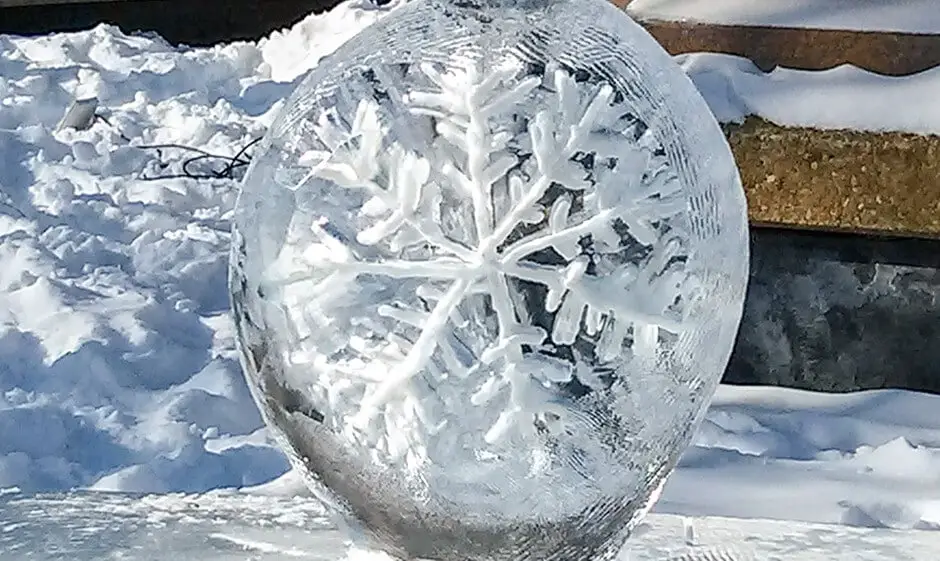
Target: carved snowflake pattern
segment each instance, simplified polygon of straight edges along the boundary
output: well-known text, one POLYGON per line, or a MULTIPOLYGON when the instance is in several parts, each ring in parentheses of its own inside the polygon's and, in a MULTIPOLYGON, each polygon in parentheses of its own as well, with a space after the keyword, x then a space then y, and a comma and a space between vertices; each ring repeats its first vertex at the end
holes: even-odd
MULTIPOLYGON (((270 280, 284 286, 311 268, 326 272, 308 292, 324 302, 363 275, 397 279, 428 279, 417 288, 423 301, 434 303, 425 309, 393 303, 378 305, 377 314, 411 327, 418 336, 400 343, 402 354, 389 371, 372 379, 350 424, 363 427, 385 413, 384 406, 406 394, 412 381, 428 368, 436 353, 454 377, 465 379, 485 370, 494 374, 476 379, 470 403, 481 407, 508 393, 482 440, 495 444, 514 430, 534 431, 533 416, 561 419, 570 411, 552 387, 575 378, 588 388, 598 385, 592 366, 538 350, 574 344, 580 337, 592 340, 595 364, 609 362, 626 352, 654 354, 662 332, 678 333, 684 320, 679 299, 685 280, 681 232, 661 225, 688 209, 679 184, 651 137, 607 83, 579 82, 561 67, 549 65, 542 74, 527 73, 519 63, 481 71, 472 65, 462 70, 442 72, 430 63, 417 67, 429 89, 396 96, 414 118, 425 117, 430 129, 425 150, 390 134, 381 105, 371 98, 361 101, 348 127, 327 111, 313 127, 326 149, 307 153, 301 163, 310 168, 296 189, 313 180, 327 181, 364 197, 358 215, 363 227, 352 242, 335 235, 325 219, 311 225, 316 241, 270 280), (453 331, 467 324, 459 309, 464 300, 484 294, 495 318, 496 334, 470 367, 457 355, 465 350, 454 347, 453 331), (544 311, 553 315, 550 330, 537 325, 520 308, 517 286, 520 282, 543 287, 544 311), (625 236, 646 249, 641 260, 622 257, 625 236), (380 248, 381 258, 365 258, 363 248, 380 248), (423 251, 421 259, 412 257, 416 247, 423 251), (553 259, 535 258, 548 252, 553 259)), ((411 404, 427 431, 440 430, 442 423, 411 404)))

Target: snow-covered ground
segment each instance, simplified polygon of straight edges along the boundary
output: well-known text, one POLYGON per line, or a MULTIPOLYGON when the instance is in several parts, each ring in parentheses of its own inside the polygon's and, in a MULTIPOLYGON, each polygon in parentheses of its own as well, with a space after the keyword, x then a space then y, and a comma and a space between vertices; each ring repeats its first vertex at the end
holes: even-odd
MULTIPOLYGON (((0 495, 0 549, 3 561, 93 561, 131 559, 154 561, 393 561, 390 557, 373 551, 351 550, 317 505, 298 498, 266 497, 213 492, 199 495, 153 495, 140 497, 79 493, 32 496, 0 495)), ((935 559, 940 546, 938 533, 715 517, 695 518, 653 514, 639 527, 616 561, 926 561, 935 559)))
POLYGON ((914 33, 940 33, 940 11, 933 0, 689 0, 632 0, 629 9, 630 13, 642 18, 738 25, 759 25, 785 27, 862 30, 867 31, 890 31, 914 33))
MULTIPOLYGON (((387 11, 356 0, 256 43, 237 43, 205 49, 175 48, 156 38, 126 35, 105 25, 86 32, 31 38, 0 36, 0 488, 18 488, 23 494, 76 488, 138 492, 195 492, 265 483, 285 473, 288 464, 268 440, 241 376, 234 351, 226 288, 229 217, 238 185, 233 179, 153 178, 178 172, 191 154, 174 148, 150 149, 141 145, 176 143, 230 156, 264 132, 281 102, 299 77, 346 38, 387 11), (55 129, 73 96, 98 96, 106 120, 85 131, 55 129)), ((771 518, 903 528, 940 528, 940 397, 893 391, 834 396, 780 389, 723 387, 699 436, 664 493, 658 512, 771 518)), ((851 68, 814 76, 780 73, 759 77, 739 59, 692 57, 687 67, 720 117, 735 106, 799 124, 822 122, 828 110, 859 126, 896 128, 940 127, 940 113, 905 99, 927 99, 940 85, 935 77, 881 80, 851 68), (837 91, 820 81, 826 76, 844 81, 837 91), (886 104, 881 94, 900 92, 886 104)), ((298 490, 289 476, 255 491, 290 495, 298 490)), ((191 165, 199 173, 225 164, 203 160, 191 165)))

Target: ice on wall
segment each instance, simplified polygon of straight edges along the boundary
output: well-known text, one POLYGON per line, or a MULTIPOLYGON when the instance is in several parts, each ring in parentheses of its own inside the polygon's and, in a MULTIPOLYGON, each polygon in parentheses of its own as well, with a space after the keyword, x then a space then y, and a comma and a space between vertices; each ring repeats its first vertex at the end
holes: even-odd
POLYGON ((606 2, 456 3, 432 1, 413 1, 352 39, 312 72, 281 110, 245 179, 234 219, 231 289, 244 366, 258 403, 316 492, 397 555, 432 558, 581 558, 615 552, 655 496, 694 432, 726 365, 742 310, 748 259, 745 202, 729 147, 707 107, 685 75, 642 29, 606 2))

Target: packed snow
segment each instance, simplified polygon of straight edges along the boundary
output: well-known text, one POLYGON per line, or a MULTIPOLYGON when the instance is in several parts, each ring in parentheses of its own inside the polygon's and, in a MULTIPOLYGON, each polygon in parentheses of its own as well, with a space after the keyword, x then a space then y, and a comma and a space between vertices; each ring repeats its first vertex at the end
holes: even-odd
POLYGON ((913 33, 940 33, 940 11, 933 0, 762 0, 758 2, 753 0, 632 0, 628 9, 631 14, 639 18, 735 25, 758 25, 765 26, 873 31, 889 31, 913 33))
POLYGON ((940 132, 940 105, 924 102, 940 90, 940 66, 907 76, 897 77, 880 75, 848 64, 822 71, 806 71, 779 67, 770 72, 764 72, 746 58, 714 53, 689 53, 675 57, 702 93, 716 117, 723 122, 739 122, 751 115, 759 116, 779 125, 811 127, 826 129, 850 129, 875 132, 904 132, 918 134, 935 134, 940 132))
MULTIPOLYGON (((301 493, 282 454, 271 444, 243 381, 233 345, 226 281, 230 219, 240 168, 233 179, 154 178, 178 173, 191 154, 177 148, 149 149, 140 146, 175 143, 230 156, 261 135, 297 79, 354 32, 397 6, 376 8, 364 1, 349 2, 255 43, 234 43, 203 49, 178 48, 152 36, 128 36, 106 25, 85 32, 29 38, 0 36, 0 428, 0 487, 27 493, 78 488, 135 492, 191 492, 254 486, 249 493, 301 493), (98 96, 103 118, 87 130, 57 130, 57 123, 74 97, 98 96)), ((879 391, 840 396, 781 389, 722 387, 699 435, 657 505, 659 512, 773 518, 893 528, 940 529, 940 397, 899 391, 879 391)), ((820 108, 790 105, 803 91, 787 93, 789 75, 773 75, 752 91, 748 108, 775 107, 787 120, 820 108)), ((850 117, 848 106, 869 95, 873 100, 883 84, 864 78, 841 98, 817 97, 819 103, 850 117)), ((853 123, 889 123, 887 117, 929 113, 920 105, 897 98, 877 111, 855 115, 853 123)), ((700 73, 696 78, 714 108, 741 102, 733 89, 708 89, 700 73)), ((189 169, 207 175, 227 162, 198 160, 189 169)), ((925 77, 918 95, 932 87, 925 77)))
MULTIPOLYGON (((373 551, 349 548, 344 535, 333 526, 321 507, 303 498, 256 496, 215 491, 198 495, 163 494, 139 497, 85 492, 31 496, 12 494, 0 495, 0 548, 4 561, 92 561, 130 559, 153 561, 393 561, 390 556, 373 551)), ((684 517, 655 513, 647 517, 625 546, 616 561, 924 561, 934 559, 940 546, 940 533, 862 528, 787 521, 749 520, 720 517, 684 517)))

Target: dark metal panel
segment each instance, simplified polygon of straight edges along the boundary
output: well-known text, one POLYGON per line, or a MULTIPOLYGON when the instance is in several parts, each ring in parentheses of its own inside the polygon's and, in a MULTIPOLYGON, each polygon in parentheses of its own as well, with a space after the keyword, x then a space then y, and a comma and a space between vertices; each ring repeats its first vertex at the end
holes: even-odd
POLYGON ((940 240, 891 238, 764 228, 752 229, 751 277, 742 325, 725 381, 732 383, 760 383, 829 391, 846 391, 888 387, 940 392, 940 240))

